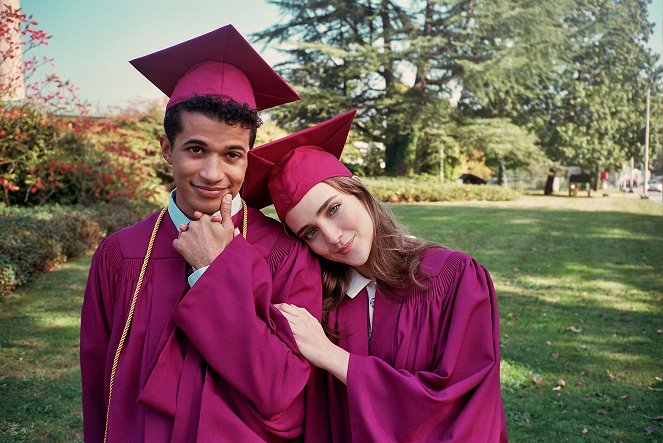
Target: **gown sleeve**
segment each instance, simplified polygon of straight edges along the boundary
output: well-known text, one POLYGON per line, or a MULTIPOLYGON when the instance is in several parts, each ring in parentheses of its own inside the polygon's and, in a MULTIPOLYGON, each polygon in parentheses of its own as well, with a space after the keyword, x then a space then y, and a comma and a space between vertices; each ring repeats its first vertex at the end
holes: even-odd
POLYGON ((103 441, 106 416, 105 385, 104 377, 110 337, 110 294, 114 294, 111 278, 113 274, 111 271, 113 259, 111 252, 114 238, 110 237, 102 242, 93 256, 82 306, 80 334, 80 359, 82 390, 84 441, 103 441))
POLYGON ((305 246, 297 242, 274 275, 264 258, 243 238, 237 236, 212 264, 176 308, 173 318, 175 325, 184 333, 207 363, 217 374, 251 402, 260 414, 266 417, 273 417, 285 410, 296 400, 303 401, 302 394, 310 373, 310 365, 299 352, 288 322, 271 303, 286 302, 304 307, 320 318, 322 293, 319 265, 305 246))
MULTIPOLYGON (((347 384, 350 430, 353 441, 372 442, 406 441, 465 442, 490 442, 507 441, 500 392, 499 367, 499 338, 497 309, 494 289, 488 272, 469 257, 449 285, 442 284, 443 277, 433 281, 433 289, 447 294, 432 295, 446 297, 438 323, 430 326, 435 329, 435 361, 430 371, 411 372, 393 367, 379 358, 352 354, 349 361, 347 384)), ((408 337, 411 342, 418 337, 408 337)))

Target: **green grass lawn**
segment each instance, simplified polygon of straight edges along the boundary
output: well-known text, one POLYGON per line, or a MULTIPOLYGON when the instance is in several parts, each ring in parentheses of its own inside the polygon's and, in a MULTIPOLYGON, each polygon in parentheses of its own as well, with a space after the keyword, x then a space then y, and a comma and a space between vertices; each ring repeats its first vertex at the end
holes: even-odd
MULTIPOLYGON (((496 286, 500 308, 502 343, 502 387, 511 442, 617 441, 663 441, 663 259, 663 206, 620 193, 607 198, 578 198, 527 196, 513 202, 397 205, 392 209, 413 233, 471 253, 490 270, 496 286)), ((41 277, 0 304, 0 441, 75 441, 81 439, 80 393, 77 356, 79 308, 90 258, 82 258, 41 277)))

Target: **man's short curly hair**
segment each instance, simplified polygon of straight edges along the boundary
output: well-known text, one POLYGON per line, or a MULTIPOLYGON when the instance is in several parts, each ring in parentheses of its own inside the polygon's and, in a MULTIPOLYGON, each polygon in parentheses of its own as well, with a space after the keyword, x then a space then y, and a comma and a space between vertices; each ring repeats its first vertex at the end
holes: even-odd
POLYGON ((231 126, 239 125, 244 129, 250 130, 250 134, 249 147, 252 148, 255 142, 257 129, 262 123, 257 110, 249 108, 249 106, 224 97, 208 95, 203 95, 199 96, 195 96, 183 102, 177 104, 166 111, 164 118, 164 129, 167 137, 171 144, 173 144, 177 135, 182 131, 181 112, 193 112, 202 114, 209 118, 225 123, 231 126))

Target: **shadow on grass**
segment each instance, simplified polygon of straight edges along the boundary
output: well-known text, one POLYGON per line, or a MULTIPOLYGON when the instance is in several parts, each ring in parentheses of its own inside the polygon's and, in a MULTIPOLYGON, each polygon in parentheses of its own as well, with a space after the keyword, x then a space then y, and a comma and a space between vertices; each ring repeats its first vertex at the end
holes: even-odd
POLYGON ((492 273, 500 278, 510 280, 522 275, 535 275, 539 277, 562 277, 572 275, 578 279, 603 279, 628 285, 644 291, 661 290, 663 285, 663 217, 619 212, 595 212, 559 209, 504 209, 489 207, 403 205, 391 207, 397 216, 417 235, 444 244, 449 247, 467 251, 484 264, 492 273))
POLYGON ((661 404, 656 377, 660 377, 662 336, 656 332, 661 328, 661 298, 663 288, 663 217, 616 211, 580 211, 570 208, 510 208, 445 204, 441 205, 398 205, 391 208, 414 234, 470 253, 489 269, 496 285, 500 311, 503 370, 503 394, 511 441, 654 441, 646 437, 643 430, 651 427, 660 435, 663 431, 662 423, 652 418, 661 414, 661 404), (556 385, 561 379, 567 384, 562 388, 556 385), (589 433, 585 436, 581 433, 585 427, 589 433))
POLYGON ((66 265, 54 272, 37 276, 32 284, 18 291, 4 302, 0 314, 0 414, 0 441, 22 442, 27 441, 69 442, 82 440, 82 432, 80 376, 78 364, 78 349, 80 306, 90 259, 80 259, 66 265))

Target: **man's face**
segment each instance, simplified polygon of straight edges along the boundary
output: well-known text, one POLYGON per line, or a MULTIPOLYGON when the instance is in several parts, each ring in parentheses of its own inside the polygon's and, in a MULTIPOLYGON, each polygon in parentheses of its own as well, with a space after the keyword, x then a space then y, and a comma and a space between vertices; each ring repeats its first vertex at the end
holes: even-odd
POLYGON ((177 189, 176 201, 178 206, 188 218, 193 218, 194 211, 211 214, 219 210, 222 199, 225 194, 230 193, 234 198, 242 186, 247 165, 249 146, 250 130, 244 129, 240 125, 232 126, 195 112, 184 112, 180 115, 182 130, 177 136, 172 145, 164 135, 160 139, 162 154, 165 160, 172 165, 174 181, 177 189))

